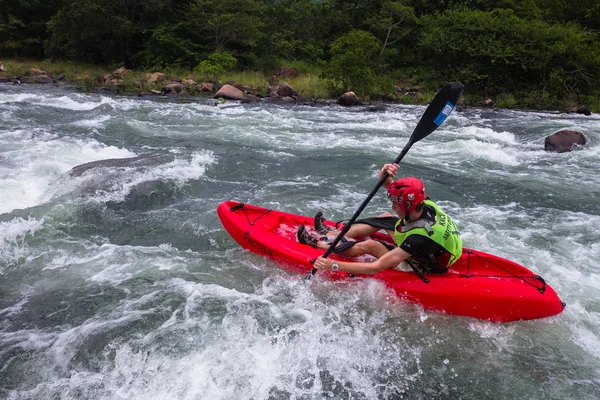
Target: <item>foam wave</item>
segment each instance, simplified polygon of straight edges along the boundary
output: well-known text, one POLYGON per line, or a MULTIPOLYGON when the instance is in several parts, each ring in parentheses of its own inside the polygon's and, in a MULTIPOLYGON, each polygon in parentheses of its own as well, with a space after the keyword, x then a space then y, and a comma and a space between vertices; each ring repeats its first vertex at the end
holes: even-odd
POLYGON ((122 202, 134 187, 144 182, 157 181, 171 181, 180 187, 189 181, 201 178, 205 174, 206 168, 216 162, 216 158, 211 151, 200 151, 192 154, 190 158, 176 158, 169 162, 152 166, 138 167, 100 167, 88 170, 79 177, 63 177, 54 188, 46 193, 50 198, 64 195, 73 192, 78 193, 86 199, 93 199, 100 202, 122 202))
POLYGON ((86 162, 104 159, 131 157, 136 155, 125 149, 105 145, 90 139, 70 139, 65 137, 58 139, 44 131, 29 131, 12 131, 10 139, 15 142, 3 142, 4 146, 15 147, 10 151, 3 151, 3 155, 9 162, 0 164, 0 196, 3 200, 0 204, 0 213, 7 213, 17 209, 22 209, 42 204, 50 200, 53 194, 50 187, 63 174, 75 166, 86 162))
MULTIPOLYGON (((0 266, 14 263, 28 254, 27 246, 25 242, 25 239, 34 235, 38 231, 42 229, 44 224, 44 219, 32 219, 15 218, 6 222, 0 222, 0 261, 0 266)), ((0 276, 3 273, 2 268, 0 268, 0 276)))

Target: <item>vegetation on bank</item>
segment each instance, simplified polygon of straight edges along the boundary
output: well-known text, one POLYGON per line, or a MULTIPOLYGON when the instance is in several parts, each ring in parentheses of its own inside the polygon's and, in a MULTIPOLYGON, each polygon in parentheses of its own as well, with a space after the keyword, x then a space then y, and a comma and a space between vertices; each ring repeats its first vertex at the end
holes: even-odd
MULTIPOLYGON (((66 61, 19 59, 21 60, 7 59, 4 64, 9 76, 25 76, 30 68, 41 69, 49 75, 55 77, 62 75, 64 81, 74 84, 78 89, 88 92, 92 92, 104 87, 118 94, 136 94, 149 91, 160 92, 169 79, 150 84, 145 76, 158 71, 141 69, 133 70, 119 79, 119 84, 115 86, 103 81, 103 77, 111 74, 116 66, 104 66, 66 61)), ((296 69, 300 72, 300 77, 291 77, 279 80, 288 83, 298 92, 300 96, 308 101, 315 101, 323 99, 331 99, 340 94, 340 89, 331 90, 331 82, 324 78, 322 70, 319 66, 306 66, 301 63, 292 61, 286 62, 281 63, 296 69)), ((252 87, 258 92, 266 95, 270 75, 257 71, 244 71, 230 70, 218 75, 217 83, 236 82, 252 87)), ((429 102, 434 96, 439 88, 435 88, 431 90, 423 89, 408 96, 396 92, 385 95, 385 100, 406 104, 423 104, 429 102)), ((159 71, 171 78, 189 79, 199 82, 208 78, 204 74, 196 69, 187 69, 179 67, 167 67, 159 71)), ((191 95, 207 95, 192 87, 187 87, 187 93, 191 95)))
MULTIPOLYGON (((188 0, 33 0, 25 2, 5 2, 0 18, 0 59, 10 68, 21 69, 25 59, 50 60, 28 65, 66 74, 68 80, 108 73, 121 66, 135 71, 125 82, 126 88, 135 91, 142 73, 160 71, 172 76, 222 82, 232 80, 251 85, 264 83, 276 68, 283 65, 297 68, 303 75, 287 81, 307 98, 331 98, 351 89, 364 99, 396 97, 394 86, 421 85, 425 93, 433 92, 449 81, 456 80, 465 84, 465 101, 474 104, 489 97, 500 107, 555 108, 582 105, 600 112, 600 0, 565 1, 561 0, 455 0, 445 1, 421 0, 188 0)), ((426 95, 421 98, 406 98, 407 101, 426 101, 426 95)))

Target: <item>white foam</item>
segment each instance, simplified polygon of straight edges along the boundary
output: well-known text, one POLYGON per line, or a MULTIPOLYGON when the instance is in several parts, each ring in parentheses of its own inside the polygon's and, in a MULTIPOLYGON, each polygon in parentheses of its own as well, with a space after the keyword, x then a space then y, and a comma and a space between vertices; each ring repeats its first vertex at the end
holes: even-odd
POLYGON ((68 95, 58 96, 51 93, 0 93, 0 104, 26 103, 30 106, 41 107, 45 107, 75 111, 90 111, 104 106, 108 106, 115 109, 124 110, 138 109, 144 106, 147 102, 141 99, 137 99, 117 98, 100 95, 77 93, 69 93, 68 95))
MULTIPOLYGON (((30 218, 26 219, 20 218, 15 218, 6 222, 0 222, 0 260, 7 264, 13 263, 28 254, 28 248, 25 239, 32 236, 38 231, 42 229, 44 224, 44 219, 36 219, 30 218)), ((0 269, 0 276, 4 271, 0 269)))
POLYGON ((171 181, 180 186, 191 180, 199 179, 205 174, 206 168, 216 162, 215 156, 209 151, 200 151, 192 154, 190 158, 176 158, 170 162, 153 166, 142 167, 96 168, 90 170, 78 177, 70 177, 66 179, 62 179, 61 184, 56 186, 46 194, 51 198, 66 194, 72 191, 76 191, 82 188, 89 188, 83 194, 85 199, 91 199, 101 202, 106 202, 110 201, 117 202, 123 201, 133 188, 143 182, 156 181, 171 181))
POLYGON ((63 174, 76 165, 103 159, 132 157, 136 155, 125 149, 105 145, 90 139, 70 139, 65 137, 57 139, 43 131, 26 132, 18 130, 11 133, 14 143, 10 142, 3 144, 10 149, 1 153, 10 163, 0 165, 0 196, 3 200, 0 204, 0 213, 7 213, 17 209, 22 209, 42 204, 49 200, 53 194, 48 188, 63 174))

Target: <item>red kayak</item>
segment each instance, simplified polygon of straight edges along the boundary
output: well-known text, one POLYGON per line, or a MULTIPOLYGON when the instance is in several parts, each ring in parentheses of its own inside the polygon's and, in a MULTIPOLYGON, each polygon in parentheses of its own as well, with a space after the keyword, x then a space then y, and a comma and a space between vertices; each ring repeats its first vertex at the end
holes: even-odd
MULTIPOLYGON (((563 312, 564 305, 555 292, 542 278, 523 266, 500 257, 464 247, 462 257, 444 274, 424 274, 420 277, 415 273, 388 269, 373 275, 354 275, 338 271, 318 272, 333 279, 364 278, 381 280, 400 297, 420 304, 426 309, 444 312, 448 314, 473 317, 498 322, 535 319, 553 316, 563 312)), ((297 242, 296 232, 299 225, 312 226, 314 218, 277 211, 233 201, 224 201, 216 210, 225 229, 241 246, 298 272, 307 273, 313 268, 311 262, 325 252, 297 242)), ((376 239, 390 241, 387 234, 375 233, 376 239)), ((334 254, 330 258, 347 261, 353 260, 334 254)), ((334 222, 326 221, 326 225, 335 226, 334 222)))

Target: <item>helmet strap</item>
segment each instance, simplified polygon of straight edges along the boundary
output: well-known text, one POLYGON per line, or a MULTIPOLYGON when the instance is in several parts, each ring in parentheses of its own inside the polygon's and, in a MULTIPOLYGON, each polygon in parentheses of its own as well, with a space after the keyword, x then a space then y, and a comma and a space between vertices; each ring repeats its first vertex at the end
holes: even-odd
POLYGON ((412 204, 410 201, 405 201, 403 204, 403 205, 405 209, 405 219, 408 223, 409 222, 411 221, 410 216, 410 211, 412 204))

